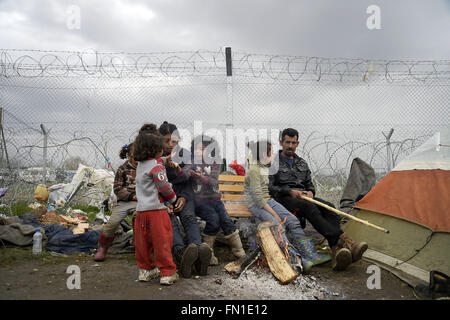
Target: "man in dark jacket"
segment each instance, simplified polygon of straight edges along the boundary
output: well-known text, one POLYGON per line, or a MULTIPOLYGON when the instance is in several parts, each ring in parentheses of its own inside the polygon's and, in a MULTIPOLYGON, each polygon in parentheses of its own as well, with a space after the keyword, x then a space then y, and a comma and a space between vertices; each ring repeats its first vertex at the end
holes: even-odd
MULTIPOLYGON (((189 176, 184 170, 178 171, 174 168, 166 166, 167 177, 173 188, 177 196, 177 201, 175 202, 173 210, 175 214, 171 216, 173 232, 173 246, 172 251, 176 262, 180 270, 181 275, 187 278, 191 277, 193 266, 195 266, 200 275, 206 275, 210 259, 212 254, 212 250, 206 243, 202 243, 201 233, 195 212, 194 196, 191 184, 189 180, 189 176), (179 217, 187 239, 187 246, 185 245, 178 221, 177 216, 179 217)), ((179 138, 176 134, 178 128, 173 124, 165 122, 158 129, 163 137, 164 154, 167 155, 171 154, 176 156, 171 158, 175 162, 179 159, 190 159, 189 151, 179 147, 178 142, 179 138)), ((186 164, 182 162, 179 164, 182 169, 186 164)))
POLYGON ((279 155, 275 161, 278 161, 278 172, 269 177, 269 191, 272 197, 300 219, 306 218, 317 231, 326 238, 332 251, 333 267, 334 270, 345 270, 349 264, 360 259, 367 248, 366 242, 358 243, 349 238, 340 228, 339 217, 334 213, 322 207, 301 198, 309 197, 333 207, 333 204, 319 198, 315 198, 315 190, 311 176, 311 172, 306 161, 294 153, 299 143, 298 139, 299 135, 297 130, 289 128, 282 131, 280 139, 280 144, 283 149, 279 151, 279 155))

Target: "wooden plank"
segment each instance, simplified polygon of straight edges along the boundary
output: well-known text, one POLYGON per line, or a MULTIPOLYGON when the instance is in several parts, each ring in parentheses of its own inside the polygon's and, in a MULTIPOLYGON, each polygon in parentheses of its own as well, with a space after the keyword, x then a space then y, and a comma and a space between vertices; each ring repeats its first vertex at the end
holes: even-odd
POLYGON ((74 235, 81 234, 85 233, 89 228, 89 224, 87 223, 78 223, 78 226, 72 230, 72 231, 74 235))
POLYGON ((231 194, 223 193, 222 196, 221 200, 225 202, 228 201, 236 201, 245 202, 245 196, 241 194, 231 194))
POLYGON ((253 217, 253 216, 250 211, 245 212, 241 211, 229 211, 228 214, 231 217, 239 218, 248 217, 253 217))
POLYGON ((261 248, 263 252, 268 263, 270 269, 274 276, 279 280, 281 284, 286 284, 290 282, 298 277, 298 275, 293 269, 288 262, 286 258, 282 252, 271 231, 269 227, 273 224, 270 222, 262 222, 258 227, 257 237, 259 238, 261 244, 261 248))
POLYGON ((251 217, 253 216, 249 210, 248 209, 246 205, 242 204, 235 204, 225 203, 225 207, 229 216, 236 217, 251 217))
POLYGON ((245 177, 246 176, 230 175, 219 175, 218 181, 221 182, 237 182, 244 183, 245 177))
POLYGON ((248 211, 248 209, 247 205, 243 204, 236 204, 226 203, 225 206, 226 210, 235 211, 248 211))
POLYGON ((222 192, 243 192, 244 190, 244 186, 242 185, 229 185, 219 184, 219 191, 222 192))

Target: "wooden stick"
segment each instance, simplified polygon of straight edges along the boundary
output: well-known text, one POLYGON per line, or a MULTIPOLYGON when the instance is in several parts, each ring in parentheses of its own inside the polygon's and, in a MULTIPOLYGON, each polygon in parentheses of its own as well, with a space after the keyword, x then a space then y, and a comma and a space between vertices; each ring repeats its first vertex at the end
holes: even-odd
POLYGON ((325 208, 339 215, 346 217, 350 219, 361 223, 368 226, 384 232, 389 234, 389 230, 383 228, 373 224, 365 220, 360 219, 341 211, 327 205, 323 203, 305 196, 301 196, 301 199, 308 201, 325 208))

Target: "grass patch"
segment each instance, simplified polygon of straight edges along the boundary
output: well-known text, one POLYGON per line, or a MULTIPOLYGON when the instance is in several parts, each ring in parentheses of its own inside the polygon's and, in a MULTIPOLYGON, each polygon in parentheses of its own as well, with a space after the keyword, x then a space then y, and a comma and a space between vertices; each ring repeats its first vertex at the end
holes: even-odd
POLYGON ((75 260, 81 256, 89 256, 86 254, 75 254, 68 256, 52 256, 48 251, 43 250, 42 254, 38 255, 34 255, 32 252, 31 247, 6 247, 8 248, 1 247, 0 252, 0 267, 8 266, 20 263, 29 262, 35 262, 41 265, 44 264, 53 264, 65 261, 70 261, 75 260))
MULTIPOLYGON (((75 210, 75 209, 82 210, 88 218, 88 222, 92 222, 94 221, 96 216, 100 211, 100 209, 99 208, 94 206, 78 205, 72 205, 71 208, 75 210)), ((105 215, 109 215, 112 213, 109 211, 104 211, 105 215)))
MULTIPOLYGON (((33 209, 28 207, 31 203, 24 201, 21 201, 14 203, 10 206, 6 205, 0 207, 0 213, 8 216, 12 215, 13 216, 19 216, 23 214, 33 212, 33 209)), ((93 222, 95 219, 95 217, 100 211, 99 207, 75 204, 70 206, 73 209, 78 209, 83 211, 88 218, 88 222, 93 222)), ((60 214, 65 214, 69 206, 56 210, 60 214)), ((112 213, 109 211, 105 211, 105 215, 109 215, 112 213)))
POLYGON ((20 201, 15 203, 10 206, 12 207, 6 206, 8 205, 0 207, 0 213, 4 214, 8 216, 11 214, 15 216, 16 216, 31 212, 33 211, 32 209, 28 207, 28 203, 24 201, 20 201))

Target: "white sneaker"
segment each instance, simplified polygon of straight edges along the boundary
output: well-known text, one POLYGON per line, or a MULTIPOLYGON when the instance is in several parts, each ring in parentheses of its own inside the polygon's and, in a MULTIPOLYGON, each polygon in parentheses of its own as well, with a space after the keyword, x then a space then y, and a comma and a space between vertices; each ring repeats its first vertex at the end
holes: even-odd
POLYGON ((141 269, 139 269, 139 275, 138 280, 141 281, 149 281, 159 276, 160 272, 158 268, 156 267, 151 270, 141 269))
POLYGON ((179 279, 179 275, 176 273, 173 274, 169 276, 165 276, 160 278, 160 284, 163 285, 171 285, 179 279))

